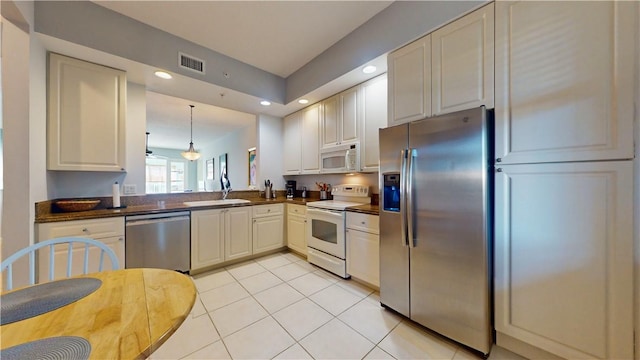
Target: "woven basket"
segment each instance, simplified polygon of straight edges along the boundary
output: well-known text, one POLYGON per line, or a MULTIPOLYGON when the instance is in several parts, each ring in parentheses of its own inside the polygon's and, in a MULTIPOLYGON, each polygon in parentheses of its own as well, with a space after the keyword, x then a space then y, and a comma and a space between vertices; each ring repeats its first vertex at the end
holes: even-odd
POLYGON ((61 210, 67 212, 87 211, 95 208, 102 200, 59 200, 54 203, 61 210))

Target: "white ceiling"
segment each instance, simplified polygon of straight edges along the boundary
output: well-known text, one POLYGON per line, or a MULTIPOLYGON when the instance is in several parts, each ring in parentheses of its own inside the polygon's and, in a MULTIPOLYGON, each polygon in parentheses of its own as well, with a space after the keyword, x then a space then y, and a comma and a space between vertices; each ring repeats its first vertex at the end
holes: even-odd
MULTIPOLYGON (((97 4, 139 21, 282 77, 286 77, 297 70, 392 3, 391 1, 234 1, 93 1, 97 4)), ((150 133, 148 146, 187 150, 189 140, 189 104, 194 104, 194 146, 198 148, 204 145, 201 139, 215 139, 255 121, 255 114, 264 114, 281 117, 304 107, 294 102, 290 104, 273 104, 267 108, 259 105, 259 98, 175 74, 172 80, 162 81, 152 75, 155 68, 42 35, 43 41, 49 50, 127 70, 128 80, 145 85, 147 92, 147 129, 150 133), (217 94, 213 99, 203 94, 217 94)), ((355 70, 315 90, 307 96, 311 104, 371 77, 355 70)), ((386 71, 386 56, 370 61, 380 69, 375 75, 386 71)))
POLYGON ((393 1, 239 1, 93 1, 102 6, 149 25, 282 77, 287 77, 391 4, 393 1))

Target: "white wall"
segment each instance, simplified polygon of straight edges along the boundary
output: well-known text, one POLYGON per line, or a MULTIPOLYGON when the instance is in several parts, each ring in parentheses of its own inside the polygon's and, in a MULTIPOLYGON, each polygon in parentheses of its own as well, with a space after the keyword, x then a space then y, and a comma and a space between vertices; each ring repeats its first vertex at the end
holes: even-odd
POLYGON ((307 190, 317 191, 320 189, 316 186, 316 182, 321 182, 333 185, 352 184, 364 185, 369 186, 370 194, 379 194, 378 173, 364 173, 351 175, 341 174, 328 174, 306 175, 285 176, 285 180, 292 180, 296 181, 296 188, 301 191, 303 186, 306 186, 307 190))
MULTIPOLYGON (((4 187, 3 196, 3 206, 12 211, 2 211, 2 257, 5 258, 20 249, 29 245, 32 240, 33 219, 32 214, 33 203, 30 198, 31 188, 30 165, 31 154, 30 145, 30 121, 29 117, 30 85, 29 69, 30 49, 30 35, 18 27, 3 15, 8 6, 14 6, 12 2, 3 3, 2 38, 2 83, 3 93, 2 100, 4 144, 4 148, 11 150, 3 160, 4 187)), ((33 2, 20 2, 15 4, 25 21, 29 24, 33 24, 33 2)), ((26 264, 18 264, 14 272, 14 283, 17 287, 26 283, 27 275, 26 264)))
POLYGON ((127 99, 126 142, 126 166, 127 172, 122 184, 131 184, 136 186, 136 194, 145 194, 145 161, 146 119, 146 86, 127 82, 127 99))
MULTIPOLYGON (((248 149, 257 146, 256 137, 256 127, 254 123, 227 135, 201 149, 200 151, 202 155, 199 161, 199 169, 203 169, 202 164, 208 159, 213 158, 215 170, 214 174, 215 178, 212 185, 215 192, 221 189, 219 180, 220 170, 219 156, 227 152, 227 173, 233 190, 244 190, 248 189, 248 149)), ((203 172, 199 171, 199 179, 203 179, 203 172)), ((207 184, 207 190, 211 189, 210 184, 207 184)))
POLYGON ((258 139, 256 155, 257 161, 257 175, 256 184, 258 189, 264 190, 264 181, 268 179, 274 184, 273 189, 284 189, 286 184, 282 175, 283 163, 283 119, 265 115, 259 115, 257 121, 257 135, 258 139))

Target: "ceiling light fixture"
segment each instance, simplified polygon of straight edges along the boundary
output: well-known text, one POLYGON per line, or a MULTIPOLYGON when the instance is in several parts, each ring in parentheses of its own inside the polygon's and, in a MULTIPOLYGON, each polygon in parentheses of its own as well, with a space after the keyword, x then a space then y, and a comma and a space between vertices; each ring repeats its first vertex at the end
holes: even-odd
POLYGON ((266 100, 263 100, 259 103, 264 106, 268 106, 271 105, 271 102, 270 102, 266 100))
POLYGON ((190 145, 188 150, 181 153, 182 156, 186 159, 192 161, 196 160, 200 158, 201 154, 197 152, 196 151, 193 146, 193 111, 194 105, 189 105, 191 109, 191 136, 190 145))
POLYGON ((159 71, 155 71, 154 75, 160 78, 165 79, 172 79, 172 75, 167 72, 158 70, 159 71))
POLYGON ((366 66, 362 69, 363 73, 368 74, 375 72, 377 68, 376 67, 372 65, 367 65, 369 66, 366 66))
POLYGON ((299 99, 298 102, 300 104, 306 104, 310 101, 309 100, 302 98, 304 99, 299 99))

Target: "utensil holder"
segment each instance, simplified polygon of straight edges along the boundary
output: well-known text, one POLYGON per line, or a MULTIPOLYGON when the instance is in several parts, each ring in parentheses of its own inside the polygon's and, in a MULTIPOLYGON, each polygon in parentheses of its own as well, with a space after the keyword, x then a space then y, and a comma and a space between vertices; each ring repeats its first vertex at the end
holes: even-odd
POLYGON ((327 198, 327 191, 323 190, 321 190, 320 193, 320 200, 326 200, 327 198))
POLYGON ((272 198, 272 191, 270 187, 266 187, 268 188, 265 188, 265 198, 268 199, 272 198))

